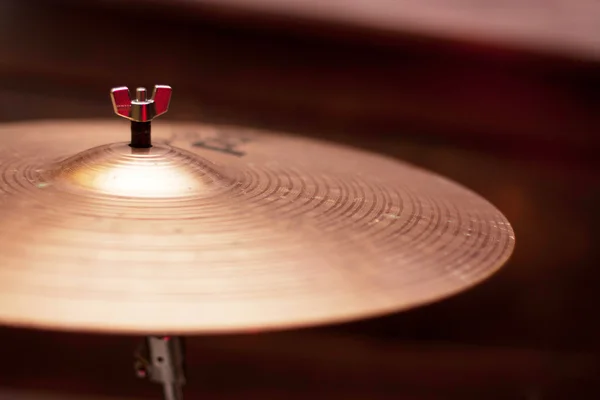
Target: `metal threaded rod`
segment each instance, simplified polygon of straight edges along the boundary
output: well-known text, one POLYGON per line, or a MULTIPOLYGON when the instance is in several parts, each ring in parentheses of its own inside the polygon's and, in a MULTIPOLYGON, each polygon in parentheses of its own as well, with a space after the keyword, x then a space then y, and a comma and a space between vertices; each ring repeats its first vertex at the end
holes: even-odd
POLYGON ((151 121, 143 122, 131 121, 131 141, 130 146, 133 148, 148 148, 152 147, 151 132, 151 121))

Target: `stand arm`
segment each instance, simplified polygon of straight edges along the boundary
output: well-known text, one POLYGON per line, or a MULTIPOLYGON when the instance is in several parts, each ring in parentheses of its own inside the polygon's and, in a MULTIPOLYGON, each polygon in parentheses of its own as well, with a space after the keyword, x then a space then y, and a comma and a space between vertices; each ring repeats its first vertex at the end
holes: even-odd
POLYGON ((160 383, 163 385, 164 395, 164 400, 183 400, 182 388, 185 383, 184 358, 184 350, 183 339, 178 337, 160 337, 150 336, 145 339, 141 349, 137 352, 135 366, 138 377, 146 378, 153 382, 160 383))

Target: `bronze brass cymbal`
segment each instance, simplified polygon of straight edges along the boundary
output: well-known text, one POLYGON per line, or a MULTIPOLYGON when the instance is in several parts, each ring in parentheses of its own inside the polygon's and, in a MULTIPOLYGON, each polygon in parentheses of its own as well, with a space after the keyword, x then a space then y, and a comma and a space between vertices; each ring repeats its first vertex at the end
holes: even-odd
POLYGON ((54 121, 10 124, 0 127, 0 324, 57 329, 145 334, 225 332, 284 328, 344 321, 407 309, 455 294, 487 278, 506 262, 514 248, 514 234, 508 221, 493 205, 472 192, 444 178, 396 160, 342 146, 291 136, 220 126, 162 122, 153 127, 153 148, 135 149, 126 145, 127 125, 121 121, 54 121))

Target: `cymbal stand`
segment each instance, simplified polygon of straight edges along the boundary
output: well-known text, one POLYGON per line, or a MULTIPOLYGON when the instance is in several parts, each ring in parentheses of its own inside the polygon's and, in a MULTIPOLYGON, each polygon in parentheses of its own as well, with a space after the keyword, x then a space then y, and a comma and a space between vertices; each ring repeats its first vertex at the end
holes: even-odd
MULTIPOLYGON (((162 336, 148 336, 142 344, 136 355, 135 367, 138 377, 147 378, 152 381, 163 385, 164 395, 165 400, 183 400, 182 388, 185 383, 183 339, 178 337, 162 336)), ((146 89, 142 87, 136 88, 135 99, 131 95, 129 89, 125 86, 113 88, 110 93, 114 111, 118 116, 131 120, 131 140, 130 147, 137 150, 152 148, 151 131, 151 120, 167 112, 169 107, 172 91, 172 87, 165 85, 155 85, 151 97, 149 97, 146 89)))
POLYGON ((184 343, 183 338, 167 336, 162 337, 158 336, 147 336, 136 353, 135 368, 138 377, 148 379, 153 382, 163 384, 164 400, 183 400, 182 388, 186 382, 185 376, 184 353, 184 343))

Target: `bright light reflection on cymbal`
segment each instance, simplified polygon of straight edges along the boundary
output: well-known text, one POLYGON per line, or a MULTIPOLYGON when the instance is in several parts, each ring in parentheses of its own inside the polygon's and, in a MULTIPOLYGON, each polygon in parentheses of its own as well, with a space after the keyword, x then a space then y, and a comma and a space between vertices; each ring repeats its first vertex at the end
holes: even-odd
POLYGON ((184 196, 194 189, 198 184, 198 180, 182 169, 171 166, 154 166, 141 164, 143 165, 124 165, 98 170, 79 171, 74 177, 80 185, 91 187, 99 191, 112 195, 134 197, 165 197, 184 196))
POLYGON ((60 173, 61 177, 80 187, 97 192, 114 196, 150 198, 161 198, 184 197, 207 189, 207 184, 211 179, 207 177, 208 170, 206 166, 198 160, 192 159, 181 153, 163 148, 154 148, 146 153, 134 154, 129 148, 122 146, 107 146, 87 152, 77 159, 68 161, 64 163, 60 173))

